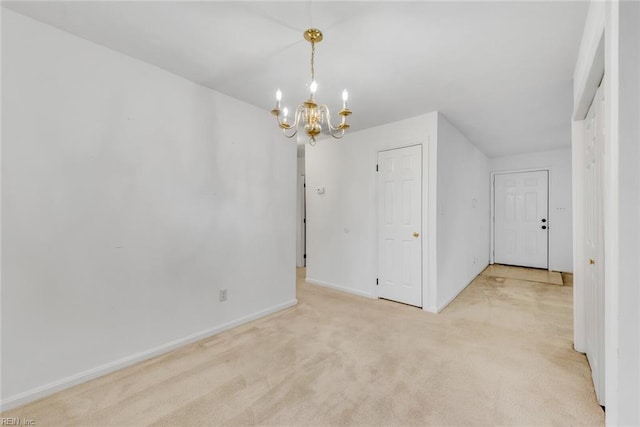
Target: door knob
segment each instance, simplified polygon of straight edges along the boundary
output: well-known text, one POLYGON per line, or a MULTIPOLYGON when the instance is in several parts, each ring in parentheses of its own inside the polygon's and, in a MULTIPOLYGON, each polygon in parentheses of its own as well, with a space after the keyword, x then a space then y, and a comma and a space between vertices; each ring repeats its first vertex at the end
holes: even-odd
POLYGON ((541 221, 544 223, 547 221, 544 217, 541 221))
POLYGON ((543 230, 547 229, 546 225, 544 225, 541 227, 543 230))
POLYGON ((413 235, 413 237, 417 238, 418 236, 419 238, 419 233, 418 232, 414 232, 413 235))
POLYGON ((589 263, 590 265, 594 265, 595 264, 595 260, 593 259, 589 259, 589 263))

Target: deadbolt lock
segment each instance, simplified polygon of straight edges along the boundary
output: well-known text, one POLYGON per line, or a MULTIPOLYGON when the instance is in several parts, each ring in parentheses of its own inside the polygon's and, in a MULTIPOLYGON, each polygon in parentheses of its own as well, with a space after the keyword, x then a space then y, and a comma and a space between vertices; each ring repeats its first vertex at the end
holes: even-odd
POLYGON ((595 264, 595 260, 593 259, 589 259, 589 263, 590 265, 594 265, 595 264))
POLYGON ((418 232, 414 232, 413 235, 413 237, 417 238, 418 236, 419 238, 419 233, 418 232))

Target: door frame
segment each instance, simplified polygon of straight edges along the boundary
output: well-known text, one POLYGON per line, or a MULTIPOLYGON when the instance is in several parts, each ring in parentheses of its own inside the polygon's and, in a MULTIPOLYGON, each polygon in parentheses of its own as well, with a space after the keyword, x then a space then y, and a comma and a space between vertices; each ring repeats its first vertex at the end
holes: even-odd
MULTIPOLYGON (((584 351, 590 364, 597 402, 604 407, 606 403, 606 366, 607 360, 605 344, 606 333, 605 326, 605 303, 604 297, 599 311, 597 305, 595 312, 589 312, 593 307, 589 302, 587 295, 591 292, 598 289, 597 284, 588 283, 588 269, 594 268, 582 261, 580 270, 584 286, 580 287, 583 294, 584 347, 584 351), (602 333, 601 338, 596 331, 595 349, 588 345, 592 332, 588 332, 589 321, 592 317, 596 319, 596 330, 600 329, 602 333), (594 354, 598 363, 596 375, 595 376, 592 362, 594 354), (594 285, 595 289, 589 289, 589 284, 594 285), (598 317, 602 312, 602 318, 598 317)), ((602 75, 602 80, 587 111, 585 118, 581 121, 582 127, 582 141, 579 158, 581 164, 576 166, 576 174, 581 177, 581 185, 583 189, 580 196, 581 207, 577 213, 581 227, 580 239, 581 243, 580 257, 586 260, 588 254, 595 257, 597 267, 602 271, 598 278, 602 280, 602 288, 603 297, 605 293, 604 282, 605 267, 606 261, 604 243, 604 230, 605 226, 604 217, 605 206, 604 181, 604 162, 605 136, 603 135, 602 144, 599 148, 600 154, 599 176, 600 194, 599 216, 596 220, 601 228, 599 232, 600 236, 599 247, 596 255, 589 254, 586 243, 586 229, 589 224, 585 214, 586 185, 585 170, 585 161, 587 157, 587 129, 589 114, 593 108, 597 108, 596 103, 601 103, 601 110, 598 118, 603 127, 605 119, 604 102, 600 100, 606 90, 606 75, 602 75)))
POLYGON ((296 267, 306 267, 306 178, 305 174, 297 174, 296 191, 296 252, 296 267))
POLYGON ((550 184, 551 180, 551 167, 543 167, 539 168, 532 168, 512 170, 496 171, 492 171, 490 175, 490 255, 489 264, 495 264, 495 176, 498 175, 518 173, 547 171, 547 224, 552 225, 547 227, 547 270, 551 271, 551 248, 550 243, 552 230, 553 228, 551 216, 551 208, 550 203, 551 199, 551 188, 550 184))
POLYGON ((574 99, 572 115, 572 178, 573 210, 574 338, 574 349, 584 354, 587 349, 586 340, 587 334, 585 286, 586 270, 585 264, 584 239, 585 217, 583 210, 585 178, 583 172, 586 116, 601 83, 605 83, 604 94, 605 98, 604 117, 605 134, 603 144, 609 155, 602 159, 603 242, 605 255, 604 264, 605 275, 604 280, 605 293, 604 332, 605 336, 604 353, 604 391, 607 423, 617 424, 617 356, 618 348, 616 335, 618 330, 617 314, 617 269, 613 268, 618 259, 615 249, 617 245, 617 213, 617 182, 612 181, 617 165, 614 151, 617 147, 617 118, 616 101, 612 98, 617 92, 615 65, 617 61, 617 30, 607 26, 617 27, 617 18, 613 18, 617 12, 617 3, 612 5, 591 3, 574 73, 574 99), (601 82, 607 73, 607 82, 601 82))
MULTIPOLYGON (((428 295, 428 289, 425 289, 425 255, 427 250, 426 235, 424 231, 425 223, 425 172, 425 156, 428 155, 424 150, 430 148, 424 142, 417 142, 411 143, 377 149, 374 153, 374 165, 373 165, 375 185, 374 210, 374 219, 373 223, 374 231, 374 243, 375 269, 374 276, 378 278, 380 265, 379 260, 379 229, 378 224, 379 214, 378 210, 379 194, 379 183, 377 165, 378 167, 378 153, 383 152, 419 146, 421 147, 421 186, 420 197, 421 215, 420 220, 421 246, 421 262, 420 266, 421 276, 421 309, 426 310, 427 305, 424 298, 428 295)), ((373 287, 372 295, 374 299, 380 299, 379 288, 376 283, 373 287)))

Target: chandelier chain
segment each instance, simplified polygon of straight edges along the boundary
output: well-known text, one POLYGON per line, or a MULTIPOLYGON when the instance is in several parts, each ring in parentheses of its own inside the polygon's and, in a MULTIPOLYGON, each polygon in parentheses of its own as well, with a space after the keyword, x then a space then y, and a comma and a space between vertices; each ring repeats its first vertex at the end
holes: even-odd
POLYGON ((310 44, 312 45, 311 56, 311 81, 313 82, 315 79, 314 66, 315 48, 315 43, 313 42, 310 44))

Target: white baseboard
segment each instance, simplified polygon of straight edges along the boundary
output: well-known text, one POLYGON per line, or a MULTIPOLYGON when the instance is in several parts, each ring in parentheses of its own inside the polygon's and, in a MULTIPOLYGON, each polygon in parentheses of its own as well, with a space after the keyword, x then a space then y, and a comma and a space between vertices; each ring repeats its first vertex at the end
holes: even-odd
POLYGON ((288 308, 297 304, 297 298, 289 301, 234 320, 215 327, 180 338, 161 345, 126 357, 73 375, 35 388, 10 397, 0 402, 0 411, 5 411, 26 404, 54 393, 91 380, 151 358, 171 351, 175 349, 212 336, 241 325, 288 308))
MULTIPOLYGON (((435 313, 439 313, 443 311, 446 307, 466 289, 487 267, 490 264, 487 264, 479 270, 477 274, 463 287, 456 293, 442 304, 436 307, 435 312, 435 313)), ((431 310, 427 310, 430 311, 431 313, 431 310)))
POLYGON ((430 307, 423 307, 423 310, 430 313, 437 314, 438 314, 439 311, 438 311, 437 307, 433 306, 428 306, 430 307))
POLYGON ((376 299, 372 294, 359 290, 330 283, 310 278, 306 278, 305 280, 307 283, 329 288, 340 291, 360 296, 372 299, 376 299))
POLYGON ((441 312, 459 295, 462 291, 468 287, 471 282, 470 282, 458 292, 451 297, 442 304, 436 307, 435 312, 436 314, 441 312))

